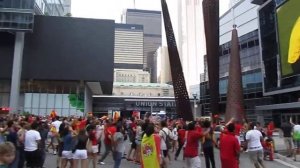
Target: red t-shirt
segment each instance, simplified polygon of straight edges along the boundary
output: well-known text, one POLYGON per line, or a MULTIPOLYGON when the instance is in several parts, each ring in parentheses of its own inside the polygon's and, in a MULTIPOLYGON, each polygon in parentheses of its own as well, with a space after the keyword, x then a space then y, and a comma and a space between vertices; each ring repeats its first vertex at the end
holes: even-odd
POLYGON ((229 132, 227 133, 222 133, 220 139, 220 156, 221 160, 222 168, 238 168, 237 152, 240 150, 240 146, 238 141, 234 133, 229 133, 229 132))
POLYGON ((78 126, 79 130, 85 129, 87 122, 87 120, 84 120, 80 121, 80 122, 78 126))
POLYGON ((183 144, 184 143, 185 133, 186 132, 185 129, 180 129, 179 128, 178 133, 179 142, 183 144))
POLYGON ((240 124, 235 124, 235 135, 239 136, 242 128, 243 126, 240 124))
POLYGON ((104 132, 105 136, 104 141, 105 144, 110 145, 111 143, 111 139, 109 137, 110 134, 111 136, 112 137, 116 131, 116 127, 114 126, 110 126, 106 128, 104 132))
POLYGON ((93 146, 97 145, 98 143, 96 136, 96 131, 94 130, 92 131, 91 131, 89 136, 90 140, 91 141, 93 146))
POLYGON ((200 132, 201 133, 202 133, 202 129, 201 126, 195 126, 196 131, 200 132))
POLYGON ((194 157, 198 156, 199 141, 202 136, 202 134, 196 130, 191 130, 193 131, 188 131, 186 145, 184 152, 184 156, 187 157, 193 158, 194 157))

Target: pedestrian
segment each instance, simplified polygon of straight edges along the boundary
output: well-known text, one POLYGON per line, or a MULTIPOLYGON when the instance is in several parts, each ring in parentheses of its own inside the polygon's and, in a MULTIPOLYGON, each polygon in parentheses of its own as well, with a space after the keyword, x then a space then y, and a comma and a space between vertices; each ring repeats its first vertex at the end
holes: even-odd
POLYGON ((20 128, 17 133, 18 138, 17 143, 17 151, 19 152, 17 152, 19 156, 18 168, 22 168, 24 167, 25 159, 24 145, 25 139, 25 134, 27 130, 25 128, 29 126, 26 122, 22 121, 20 123, 20 128))
POLYGON ((281 128, 283 135, 284 140, 286 148, 287 157, 292 157, 293 153, 293 148, 292 150, 293 142, 292 135, 291 135, 293 127, 292 127, 291 123, 287 122, 287 120, 283 119, 282 121, 281 128))
POLYGON ((121 164, 122 157, 125 151, 125 142, 126 138, 125 131, 123 125, 119 123, 116 128, 116 132, 113 136, 113 152, 114 168, 119 168, 121 164))
POLYGON ((127 160, 129 161, 133 161, 133 159, 131 159, 136 157, 136 150, 137 146, 136 141, 136 136, 137 126, 136 121, 134 117, 131 118, 131 123, 129 125, 128 132, 129 140, 131 144, 131 145, 130 149, 127 155, 127 160), (132 153, 132 158, 131 156, 132 153))
MULTIPOLYGON (((6 141, 10 142, 14 145, 15 149, 17 146, 17 142, 18 138, 17 133, 16 125, 13 120, 9 120, 7 123, 7 130, 6 141)), ((15 157, 14 161, 9 165, 9 168, 16 168, 18 164, 19 158, 17 153, 15 156, 15 157)))
POLYGON ((112 122, 112 120, 107 120, 107 121, 104 131, 104 139, 105 151, 103 155, 98 162, 102 165, 105 165, 104 160, 112 150, 112 148, 111 139, 115 132, 116 132, 116 128, 112 122))
POLYGON ((165 120, 164 120, 160 122, 161 131, 160 129, 159 134, 159 135, 161 139, 161 143, 162 157, 162 166, 163 168, 167 168, 169 164, 169 160, 170 161, 168 157, 169 150, 171 149, 171 139, 173 139, 172 134, 172 132, 168 129, 167 124, 165 120))
POLYGON ((86 133, 85 129, 81 129, 78 134, 77 138, 77 142, 72 152, 73 154, 73 162, 74 168, 78 168, 78 165, 80 161, 81 166, 79 167, 83 168, 87 168, 88 166, 88 162, 87 145, 88 137, 86 133))
POLYGON ((160 145, 161 139, 160 141, 160 136, 156 134, 154 134, 155 130, 155 127, 153 123, 149 123, 151 124, 148 124, 142 139, 141 148, 141 156, 142 160, 141 164, 142 168, 160 168, 160 154, 161 148, 160 150, 160 145))
POLYGON ((183 147, 184 143, 185 131, 186 131, 180 123, 178 126, 178 148, 175 154, 175 160, 177 160, 181 150, 183 147))
POLYGON ((300 124, 295 124, 292 122, 292 118, 290 118, 290 123, 291 123, 293 127, 293 133, 292 131, 293 135, 292 133, 293 136, 294 150, 293 154, 295 162, 296 160, 297 153, 298 155, 300 152, 300 124))
POLYGON ((34 168, 39 167, 41 156, 38 149, 39 144, 41 140, 41 138, 40 134, 37 130, 39 125, 38 124, 38 123, 34 121, 31 125, 31 129, 26 132, 25 135, 25 144, 24 148, 26 161, 27 165, 28 168, 34 168))
POLYGON ((239 161, 240 145, 237 138, 235 136, 235 127, 234 123, 230 123, 227 127, 227 132, 222 133, 220 137, 220 143, 219 145, 220 151, 221 167, 224 168, 239 168, 239 161))
POLYGON ((61 164, 61 168, 66 168, 69 161, 70 164, 72 168, 73 167, 73 163, 72 158, 73 160, 73 155, 72 151, 74 147, 74 142, 73 137, 74 133, 72 136, 71 128, 67 126, 66 126, 63 131, 62 135, 63 145, 64 143, 62 150, 61 164))
POLYGON ((143 130, 142 125, 144 124, 142 120, 139 120, 137 126, 136 132, 136 136, 135 140, 136 146, 135 158, 134 163, 136 164, 140 164, 141 160, 141 143, 143 134, 143 130))
POLYGON ((92 146, 91 147, 91 151, 88 151, 89 160, 93 160, 92 161, 93 168, 96 168, 97 162, 98 145, 98 140, 96 136, 96 126, 94 124, 90 124, 89 127, 88 133, 89 137, 89 141, 90 141, 92 146))
POLYGON ((204 129, 202 130, 204 131, 208 131, 209 133, 204 136, 202 141, 202 145, 205 159, 206 167, 206 168, 210 168, 210 163, 212 168, 215 168, 214 150, 214 145, 215 147, 216 143, 214 139, 213 130, 211 127, 211 122, 209 120, 205 120, 203 124, 204 129))
POLYGON ((254 130, 255 125, 254 123, 250 123, 249 127, 249 131, 246 134, 246 142, 247 150, 249 154, 250 159, 256 168, 260 168, 261 167, 265 168, 263 161, 263 149, 262 145, 263 137, 261 132, 255 129, 254 130))
POLYGON ((43 167, 44 163, 46 159, 46 142, 48 135, 49 130, 48 127, 47 123, 44 122, 46 121, 42 121, 39 125, 38 132, 40 133, 41 139, 40 143, 39 144, 39 152, 41 157, 39 165, 41 167, 43 167))
POLYGON ((1 144, 0 145, 0 168, 8 168, 8 165, 12 163, 13 162, 15 158, 15 154, 16 150, 14 145, 10 142, 5 142, 1 144))
POLYGON ((196 123, 192 122, 188 124, 188 129, 185 134, 184 152, 184 156, 186 161, 186 164, 188 168, 200 168, 201 166, 201 161, 199 155, 199 142, 203 136, 204 136, 209 133, 210 129, 210 128, 203 132, 202 133, 195 130, 195 124, 196 123))

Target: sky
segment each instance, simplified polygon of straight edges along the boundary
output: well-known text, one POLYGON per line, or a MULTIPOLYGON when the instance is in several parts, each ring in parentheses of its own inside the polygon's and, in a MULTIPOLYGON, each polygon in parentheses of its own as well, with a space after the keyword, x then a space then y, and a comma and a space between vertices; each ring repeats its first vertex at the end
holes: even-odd
MULTIPOLYGON (((121 19, 121 15, 124 9, 130 8, 134 8, 134 0, 72 0, 72 6, 71 13, 72 11, 72 16, 76 17, 91 18, 106 19, 110 19, 114 20, 118 23, 120 23, 121 19)), ((137 9, 156 10, 161 10, 160 1, 161 0, 135 0, 135 6, 137 9)), ((230 0, 220 0, 220 15, 227 11, 228 9, 230 0)), ((176 0, 167 0, 167 3, 176 3, 176 0)), ((173 9, 169 9, 170 11, 173 9)))

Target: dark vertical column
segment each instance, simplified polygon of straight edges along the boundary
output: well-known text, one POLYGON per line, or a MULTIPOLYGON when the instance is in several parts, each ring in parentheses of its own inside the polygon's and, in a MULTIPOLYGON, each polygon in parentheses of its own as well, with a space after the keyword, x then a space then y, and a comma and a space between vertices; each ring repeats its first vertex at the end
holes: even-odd
POLYGON ((166 35, 168 47, 170 64, 171 69, 171 73, 174 90, 175 93, 176 109, 178 117, 182 118, 185 120, 189 121, 193 120, 193 116, 187 90, 186 88, 185 79, 183 74, 182 67, 179 56, 176 42, 170 17, 169 14, 168 7, 165 0, 161 0, 162 10, 163 12, 164 24, 166 35))
POLYGON ((202 4, 203 8, 203 12, 205 28, 206 43, 207 53, 207 58, 208 74, 209 81, 210 103, 210 110, 213 115, 220 113, 219 108, 219 0, 203 0, 202 4))
POLYGON ((245 118, 244 109, 243 96, 242 79, 241 66, 240 62, 239 45, 238 34, 236 28, 234 24, 234 28, 232 31, 231 52, 230 56, 229 75, 228 85, 227 96, 226 112, 225 117, 226 121, 230 120, 234 116, 235 120, 240 122, 245 118))

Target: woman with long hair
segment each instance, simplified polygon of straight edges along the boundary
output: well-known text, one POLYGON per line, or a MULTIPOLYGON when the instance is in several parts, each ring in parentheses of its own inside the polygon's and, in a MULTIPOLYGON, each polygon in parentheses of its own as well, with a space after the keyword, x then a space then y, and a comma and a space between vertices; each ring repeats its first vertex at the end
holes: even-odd
POLYGON ((88 132, 89 137, 89 141, 91 145, 91 151, 88 151, 89 160, 92 160, 93 166, 93 168, 96 168, 97 162, 98 145, 98 140, 96 136, 96 126, 94 124, 90 124, 88 132))
POLYGON ((63 128, 62 134, 63 146, 61 165, 62 168, 66 168, 67 167, 67 163, 70 162, 72 168, 73 164, 72 159, 73 159, 73 155, 72 151, 74 147, 74 142, 72 132, 70 127, 67 126, 63 128))
POLYGON ((210 163, 212 168, 215 168, 214 150, 214 146, 216 143, 213 136, 213 129, 211 127, 211 122, 209 120, 205 120, 203 124, 204 127, 204 131, 208 131, 209 130, 208 134, 206 134, 203 138, 203 145, 202 145, 205 158, 206 168, 210 168, 210 163))
POLYGON ((73 162, 74 168, 78 168, 78 163, 80 160, 81 164, 81 168, 87 168, 88 162, 87 147, 88 135, 87 137, 86 132, 83 128, 81 131, 80 129, 77 139, 77 143, 74 150, 73 151, 73 162))

